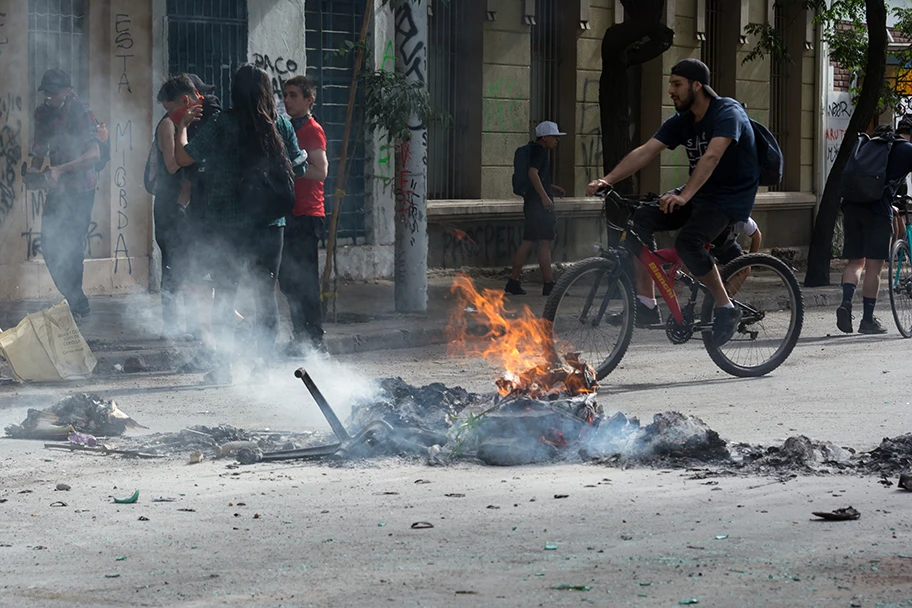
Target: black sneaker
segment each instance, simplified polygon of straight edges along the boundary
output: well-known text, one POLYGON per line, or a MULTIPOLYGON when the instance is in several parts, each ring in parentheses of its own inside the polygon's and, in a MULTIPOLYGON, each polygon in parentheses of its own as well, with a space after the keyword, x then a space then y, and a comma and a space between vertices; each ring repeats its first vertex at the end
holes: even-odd
POLYGON ((645 305, 641 300, 637 299, 635 307, 635 325, 638 327, 642 327, 659 324, 662 322, 658 306, 651 308, 645 305))
POLYGON ((542 296, 549 296, 554 288, 555 282, 551 281, 552 282, 547 282, 543 283, 542 292, 542 296))
POLYGON ((850 305, 844 302, 836 309, 837 328, 841 331, 848 334, 853 333, 853 326, 852 321, 853 319, 850 305))
POLYGON ((859 325, 858 333, 863 334, 884 334, 888 331, 876 317, 874 317, 870 320, 862 319, 859 325))
POLYGON ((519 280, 514 279, 510 278, 512 279, 508 279, 507 283, 504 289, 505 293, 512 295, 525 295, 527 292, 523 289, 519 280))
POLYGON ((742 318, 742 313, 740 309, 735 307, 731 308, 724 308, 716 307, 714 310, 713 341, 716 346, 721 346, 728 342, 734 335, 742 318))

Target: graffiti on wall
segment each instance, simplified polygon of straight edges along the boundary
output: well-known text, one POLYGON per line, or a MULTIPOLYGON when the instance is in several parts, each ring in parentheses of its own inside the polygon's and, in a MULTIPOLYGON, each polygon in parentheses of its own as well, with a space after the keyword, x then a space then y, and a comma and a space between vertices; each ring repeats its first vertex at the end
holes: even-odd
POLYGON ((826 119, 825 142, 826 147, 825 168, 825 176, 829 174, 844 138, 849 121, 854 110, 850 94, 842 92, 830 92, 826 106, 826 119))
MULTIPOLYGON (((40 226, 46 200, 46 190, 29 190, 28 195, 28 200, 26 212, 26 230, 20 234, 25 242, 26 247, 25 260, 34 260, 42 256, 41 241, 41 230, 40 226)), ((97 222, 91 221, 87 229, 85 247, 85 256, 89 258, 93 257, 93 243, 99 243, 103 240, 103 236, 98 230, 99 226, 97 222)))
POLYGON ((293 59, 279 56, 273 60, 269 55, 254 53, 254 65, 259 68, 264 70, 270 75, 273 92, 276 98, 277 105, 280 112, 284 112, 283 92, 285 81, 296 75, 298 70, 298 62, 293 59))
POLYGON ((14 113, 22 113, 22 97, 9 92, 4 98, 0 99, 0 227, 2 227, 15 206, 16 200, 16 180, 22 158, 21 136, 22 126, 21 118, 13 118, 14 113))
MULTIPOLYGON (((131 19, 129 14, 121 14, 119 13, 115 15, 114 26, 115 46, 120 51, 126 51, 131 49, 134 45, 134 41, 131 30, 131 19)), ((123 52, 118 52, 114 55, 117 60, 122 60, 121 73, 118 83, 117 93, 120 93, 125 86, 127 92, 132 93, 128 73, 128 60, 135 55, 123 52)))
MULTIPOLYGON (((498 221, 494 220, 482 224, 463 226, 459 228, 452 226, 444 226, 441 232, 440 249, 433 248, 435 252, 440 252, 439 265, 444 268, 457 268, 465 266, 473 266, 486 267, 510 264, 522 241, 524 226, 523 221, 498 221)), ((557 221, 557 237, 554 241, 554 252, 557 256, 564 244, 562 236, 570 233, 570 217, 559 217, 557 221)))
POLYGON ((114 255, 115 260, 113 273, 118 274, 121 256, 126 259, 128 274, 132 275, 133 270, 126 236, 124 231, 129 225, 128 173, 126 162, 126 155, 128 151, 132 152, 132 122, 128 120, 125 125, 118 123, 115 127, 112 158, 120 161, 113 174, 113 179, 116 190, 116 199, 111 207, 116 210, 117 222, 116 227, 117 237, 114 255))
POLYGON ((5 33, 5 29, 6 13, 0 11, 0 58, 2 58, 3 52, 5 47, 9 42, 9 38, 5 33))

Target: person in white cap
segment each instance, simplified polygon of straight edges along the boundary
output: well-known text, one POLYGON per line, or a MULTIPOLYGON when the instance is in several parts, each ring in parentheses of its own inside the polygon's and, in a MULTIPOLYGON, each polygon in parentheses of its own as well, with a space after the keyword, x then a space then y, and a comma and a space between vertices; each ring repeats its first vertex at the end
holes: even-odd
POLYGON ((505 292, 512 295, 523 295, 527 293, 522 287, 520 280, 522 267, 532 250, 538 245, 538 259, 541 270, 543 283, 542 293, 545 297, 550 294, 554 285, 551 263, 551 248, 556 235, 556 217, 554 209, 554 192, 563 197, 565 190, 551 182, 550 151, 557 148, 560 136, 565 135, 554 122, 545 121, 536 126, 536 140, 519 149, 514 162, 514 192, 523 196, 525 221, 522 242, 514 257, 511 276, 506 285, 505 292))

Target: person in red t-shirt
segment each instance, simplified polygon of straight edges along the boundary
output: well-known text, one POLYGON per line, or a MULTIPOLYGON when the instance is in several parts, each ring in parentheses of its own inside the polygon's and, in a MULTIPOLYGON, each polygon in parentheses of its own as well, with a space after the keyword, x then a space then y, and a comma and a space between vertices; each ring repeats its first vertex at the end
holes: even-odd
POLYGON ((284 83, 284 99, 285 107, 295 129, 299 145, 308 154, 308 166, 304 176, 295 180, 296 203, 292 215, 287 221, 284 236, 284 245, 279 275, 280 286, 288 301, 293 327, 293 336, 286 349, 286 355, 294 357, 302 356, 310 349, 324 351, 319 269, 318 260, 318 247, 325 221, 323 182, 328 172, 325 131, 310 113, 316 98, 316 87, 313 81, 303 76, 295 76, 284 83))

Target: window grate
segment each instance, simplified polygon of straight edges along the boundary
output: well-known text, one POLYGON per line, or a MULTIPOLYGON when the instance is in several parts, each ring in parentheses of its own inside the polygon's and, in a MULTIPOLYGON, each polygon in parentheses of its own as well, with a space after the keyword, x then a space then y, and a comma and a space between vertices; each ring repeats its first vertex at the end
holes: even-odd
POLYGON ((462 2, 434 2, 433 16, 429 16, 427 81, 432 105, 448 113, 452 120, 429 125, 428 176, 428 196, 429 200, 471 198, 465 172, 466 149, 465 138, 468 128, 464 103, 467 97, 463 65, 468 53, 463 44, 465 9, 462 2))
POLYGON ((89 86, 87 38, 85 32, 87 25, 85 0, 28 0, 28 47, 29 59, 28 68, 30 93, 36 95, 41 78, 46 70, 53 68, 61 68, 70 75, 73 88, 82 101, 89 103, 89 86))
MULTIPOLYGON (((536 0, 536 22, 531 29, 530 133, 534 133, 535 126, 544 121, 558 122, 560 114, 560 71, 562 63, 559 32, 560 24, 556 0, 536 0)), ((551 154, 551 173, 554 180, 559 173, 559 154, 551 154)))
MULTIPOLYGON (((788 135, 787 120, 787 62, 781 58, 771 57, 770 68, 770 130, 784 150, 788 135)), ((785 41, 787 27, 785 9, 778 1, 774 7, 774 27, 785 41)), ((769 187, 770 191, 783 190, 783 183, 769 187)))
MULTIPOLYGON (((363 14, 363 3, 350 0, 308 0, 305 6, 305 40, 307 55, 307 74, 312 74, 318 88, 314 115, 325 130, 327 141, 327 155, 331 163, 340 158, 343 141, 345 119, 353 70, 353 56, 339 56, 331 52, 358 38, 363 14)), ((336 185, 336 172, 331 170, 324 183, 326 212, 329 216, 335 201, 333 194, 339 187, 345 191, 338 229, 339 243, 348 238, 350 244, 362 244, 366 233, 364 208, 366 187, 365 176, 365 134, 363 124, 357 118, 363 114, 360 91, 356 101, 348 155, 349 170, 346 184, 336 185)))
POLYGON ((710 81, 717 93, 723 77, 721 73, 723 61, 722 54, 723 49, 722 38, 722 13, 721 0, 706 0, 706 34, 701 46, 701 59, 710 70, 711 76, 710 81))
POLYGON ((215 85, 215 92, 226 109, 231 105, 231 79, 238 66, 247 61, 247 51, 248 33, 246 0, 209 0, 205 2, 192 2, 188 0, 168 0, 167 9, 168 21, 169 73, 174 74, 184 72, 197 74, 205 83, 215 85))

